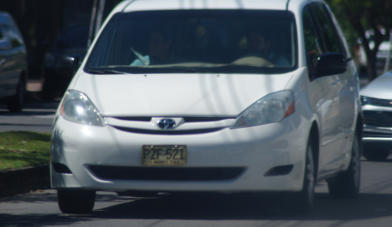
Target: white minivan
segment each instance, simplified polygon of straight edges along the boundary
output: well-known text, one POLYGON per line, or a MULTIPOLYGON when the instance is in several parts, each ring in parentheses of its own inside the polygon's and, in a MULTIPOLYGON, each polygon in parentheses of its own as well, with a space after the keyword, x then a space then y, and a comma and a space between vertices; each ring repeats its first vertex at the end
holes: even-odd
POLYGON ((307 210, 313 206, 315 183, 327 179, 330 194, 337 196, 355 197, 360 189, 361 119, 357 71, 339 27, 329 8, 322 0, 130 0, 121 2, 109 16, 64 95, 55 118, 51 144, 51 186, 57 190, 59 207, 63 213, 86 213, 93 209, 96 191, 111 191, 121 193, 221 192, 225 193, 286 192, 292 196, 296 209, 307 210))

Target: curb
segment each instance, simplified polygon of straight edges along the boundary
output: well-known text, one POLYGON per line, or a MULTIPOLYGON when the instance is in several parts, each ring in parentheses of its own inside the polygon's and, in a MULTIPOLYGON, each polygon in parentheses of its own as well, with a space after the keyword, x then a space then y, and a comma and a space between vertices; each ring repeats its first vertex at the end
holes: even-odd
POLYGON ((11 196, 20 193, 24 193, 28 192, 32 190, 41 189, 46 189, 50 187, 49 174, 49 165, 41 166, 36 167, 26 168, 16 170, 6 171, 0 172, 0 197, 11 196))

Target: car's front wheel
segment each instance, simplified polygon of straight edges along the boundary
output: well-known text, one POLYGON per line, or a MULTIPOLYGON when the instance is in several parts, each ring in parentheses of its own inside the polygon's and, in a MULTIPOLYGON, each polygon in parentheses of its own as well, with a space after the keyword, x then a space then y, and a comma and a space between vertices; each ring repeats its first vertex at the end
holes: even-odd
POLYGON ((290 209, 288 210, 301 213, 305 213, 312 210, 314 206, 314 193, 316 181, 316 170, 314 158, 314 150, 315 148, 313 142, 309 140, 307 147, 305 159, 304 177, 303 182, 302 191, 292 194, 290 194, 290 198, 283 203, 290 209))
POLYGON ((351 159, 349 167, 347 170, 328 180, 328 184, 329 192, 332 196, 341 197, 357 197, 359 193, 360 187, 360 171, 361 173, 360 161, 361 147, 358 136, 356 135, 353 141, 351 159))
POLYGON ((57 192, 58 204, 60 209, 62 213, 81 214, 90 213, 92 210, 94 206, 95 202, 96 192, 95 191, 83 190, 76 190, 62 189, 58 189, 57 192))
POLYGON ((304 176, 303 187, 302 191, 298 194, 299 204, 298 202, 299 207, 298 207, 300 211, 305 211, 303 212, 310 211, 314 206, 314 193, 316 181, 316 171, 315 164, 313 155, 314 150, 314 146, 310 140, 307 146, 306 158, 304 176))

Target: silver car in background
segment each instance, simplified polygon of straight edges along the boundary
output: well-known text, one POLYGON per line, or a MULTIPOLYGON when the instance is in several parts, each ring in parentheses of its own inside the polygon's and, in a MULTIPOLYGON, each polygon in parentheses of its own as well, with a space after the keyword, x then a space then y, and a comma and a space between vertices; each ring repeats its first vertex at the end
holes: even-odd
POLYGON ((371 82, 360 91, 364 120, 363 135, 364 149, 363 154, 366 159, 372 161, 383 161, 389 156, 392 144, 392 89, 391 91, 392 83, 392 72, 387 72, 371 82))

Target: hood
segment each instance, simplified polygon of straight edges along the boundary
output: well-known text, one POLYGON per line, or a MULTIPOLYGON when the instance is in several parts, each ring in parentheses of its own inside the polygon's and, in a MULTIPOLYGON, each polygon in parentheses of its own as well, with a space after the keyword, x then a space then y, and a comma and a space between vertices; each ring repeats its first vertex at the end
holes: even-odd
POLYGON ((94 103, 103 116, 236 116, 256 101, 271 92, 285 89, 286 84, 291 79, 291 74, 268 75, 220 74, 148 74, 144 75, 136 74, 100 75, 93 75, 80 72, 69 88, 84 92, 94 103))
POLYGON ((391 90, 392 84, 392 72, 389 72, 384 74, 372 81, 360 91, 360 95, 374 98, 385 99, 392 99, 392 88, 391 90))

